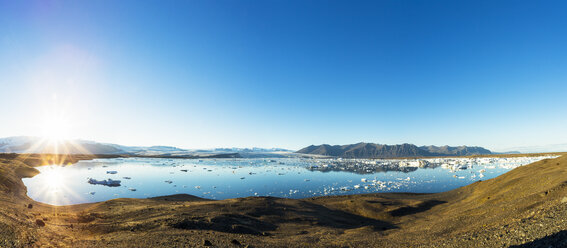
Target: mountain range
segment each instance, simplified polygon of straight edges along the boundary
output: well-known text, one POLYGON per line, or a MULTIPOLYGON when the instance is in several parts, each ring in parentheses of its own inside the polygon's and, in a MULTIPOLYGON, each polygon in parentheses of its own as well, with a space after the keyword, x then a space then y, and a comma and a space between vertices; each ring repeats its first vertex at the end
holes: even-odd
POLYGON ((347 158, 387 158, 410 157, 421 157, 444 156, 459 156, 480 155, 493 154, 490 150, 481 147, 471 146, 459 146, 455 147, 447 146, 418 146, 411 144, 387 145, 383 144, 367 143, 361 143, 345 145, 330 145, 326 144, 309 146, 297 151, 297 153, 319 155, 340 157, 347 158))
POLYGON ((151 156, 206 156, 224 154, 237 154, 244 157, 257 157, 268 156, 273 153, 275 154, 284 152, 292 152, 289 150, 278 148, 221 148, 193 150, 185 149, 169 146, 128 146, 84 140, 66 140, 54 142, 39 137, 21 136, 16 137, 0 138, 0 153, 47 153, 70 154, 114 154, 119 155, 126 154, 130 155, 151 156))
POLYGON ((231 154, 246 158, 277 157, 292 157, 303 154, 331 156, 349 158, 386 158, 409 157, 456 156, 498 154, 484 148, 475 146, 418 146, 411 144, 390 145, 370 143, 361 143, 346 145, 312 145, 295 152, 286 149, 278 148, 223 148, 201 149, 186 149, 170 146, 129 146, 85 140, 65 140, 57 142, 51 142, 40 137, 24 136, 0 138, 0 153, 49 153, 72 154, 102 154, 153 156, 178 156, 182 157, 201 156, 213 156, 223 154, 231 154))
POLYGON ((179 153, 185 153, 187 150, 166 146, 153 146, 149 147, 127 146, 83 140, 63 140, 55 142, 38 137, 22 136, 2 138, 0 140, 0 152, 5 153, 50 153, 73 154, 132 154, 143 155, 164 154, 171 155, 179 153))

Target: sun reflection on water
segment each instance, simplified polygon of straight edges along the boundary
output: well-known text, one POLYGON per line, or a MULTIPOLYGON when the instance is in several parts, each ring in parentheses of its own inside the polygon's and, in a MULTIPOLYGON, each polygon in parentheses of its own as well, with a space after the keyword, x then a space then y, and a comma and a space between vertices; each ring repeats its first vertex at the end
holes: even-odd
POLYGON ((42 173, 43 174, 43 178, 42 182, 45 186, 47 192, 58 192, 64 184, 64 180, 65 180, 63 173, 64 173, 60 166, 51 166, 50 169, 42 173))
POLYGON ((51 165, 41 172, 41 174, 37 176, 41 178, 41 185, 42 185, 40 194, 45 196, 51 200, 49 201, 55 205, 66 205, 70 203, 70 198, 77 198, 77 194, 66 185, 69 180, 67 173, 66 175, 66 170, 64 170, 63 166, 57 165, 51 165))

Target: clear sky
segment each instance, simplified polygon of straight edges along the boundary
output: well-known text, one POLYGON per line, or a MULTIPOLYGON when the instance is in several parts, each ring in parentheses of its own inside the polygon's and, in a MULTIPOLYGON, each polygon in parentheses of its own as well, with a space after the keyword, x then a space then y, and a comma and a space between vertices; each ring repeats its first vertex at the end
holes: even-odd
POLYGON ((345 144, 363 141, 389 144, 412 143, 419 145, 477 145, 497 150, 513 147, 567 143, 567 1, 296 1, 232 1, 22 1, 0 0, 0 137, 22 135, 45 135, 46 127, 58 126, 60 134, 70 138, 78 138, 129 145, 171 145, 186 148, 234 147, 278 147, 296 149, 312 144, 345 144))

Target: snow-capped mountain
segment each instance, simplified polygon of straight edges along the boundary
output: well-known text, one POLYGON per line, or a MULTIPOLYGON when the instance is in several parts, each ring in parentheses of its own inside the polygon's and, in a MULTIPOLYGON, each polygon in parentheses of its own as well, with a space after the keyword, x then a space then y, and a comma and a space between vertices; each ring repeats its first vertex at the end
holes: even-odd
POLYGON ((38 137, 20 136, 16 137, 0 138, 0 153, 51 153, 74 154, 125 154, 148 155, 189 155, 191 151, 174 147, 164 146, 139 147, 118 145, 117 144, 103 143, 99 143, 94 141, 82 140, 67 140, 56 142, 51 141, 38 137))
POLYGON ((285 153, 291 153, 291 151, 278 148, 272 148, 268 149, 262 148, 217 148, 202 150, 191 150, 168 146, 152 146, 148 147, 140 146, 126 146, 108 143, 101 143, 93 141, 83 140, 69 140, 54 142, 39 137, 20 136, 16 137, 0 138, 0 153, 47 153, 70 154, 124 154, 150 156, 181 156, 204 155, 212 155, 237 153, 241 156, 246 157, 278 157, 285 153))

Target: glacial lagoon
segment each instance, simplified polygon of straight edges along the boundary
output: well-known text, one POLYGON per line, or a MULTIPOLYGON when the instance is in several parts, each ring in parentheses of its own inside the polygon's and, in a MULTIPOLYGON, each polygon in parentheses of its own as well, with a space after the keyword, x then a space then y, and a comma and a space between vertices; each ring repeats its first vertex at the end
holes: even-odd
POLYGON ((85 160, 72 165, 60 166, 51 165, 36 167, 41 173, 34 177, 22 179, 28 190, 28 196, 37 201, 55 205, 63 205, 96 202, 119 198, 144 198, 176 194, 188 194, 209 199, 222 199, 253 196, 268 196, 294 198, 301 198, 334 195, 393 192, 433 193, 446 191, 470 184, 476 181, 491 179, 517 167, 551 157, 533 157, 503 158, 438 158, 405 160, 401 159, 332 159, 292 158, 181 159, 141 158, 120 158, 85 160))

